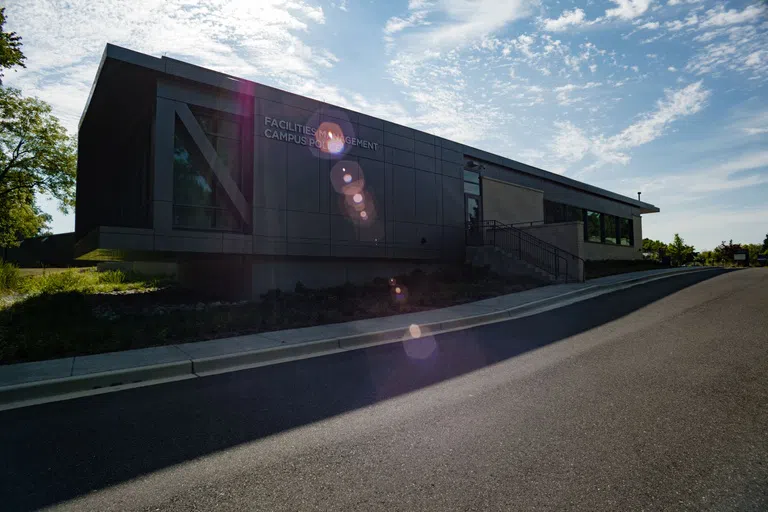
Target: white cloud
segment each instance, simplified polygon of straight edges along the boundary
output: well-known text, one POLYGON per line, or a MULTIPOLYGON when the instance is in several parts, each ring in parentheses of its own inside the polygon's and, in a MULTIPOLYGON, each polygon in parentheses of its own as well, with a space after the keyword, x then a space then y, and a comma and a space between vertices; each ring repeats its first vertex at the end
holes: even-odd
POLYGON ((762 50, 757 50, 757 51, 750 53, 745 60, 745 65, 749 67, 753 67, 758 68, 765 63, 766 58, 768 58, 766 52, 762 50))
POLYGON ((645 13, 650 6, 653 0, 611 0, 612 3, 616 4, 617 8, 607 9, 605 13, 607 17, 616 17, 627 20, 633 19, 645 13))
POLYGON ((543 29, 550 32, 557 32, 564 31, 570 27, 577 27, 585 23, 585 14, 583 10, 579 8, 577 8, 571 11, 564 11, 558 19, 543 19, 540 23, 543 29))
POLYGON ((427 11, 416 11, 406 18, 393 17, 387 20, 384 29, 384 33, 387 35, 391 35, 401 31, 407 28, 424 24, 424 19, 427 15, 427 11))
POLYGON ((668 71, 672 72, 676 72, 677 70, 677 68, 673 66, 670 66, 666 69, 668 69, 668 71))
POLYGON ((753 5, 748 6, 741 11, 734 9, 726 11, 722 4, 706 12, 706 17, 701 24, 702 28, 723 26, 743 23, 757 20, 766 14, 765 6, 753 5))
POLYGON ((726 72, 743 73, 755 78, 768 78, 768 55, 764 49, 768 46, 768 32, 758 29, 753 25, 742 25, 722 28, 703 34, 701 38, 697 38, 699 42, 711 42, 699 48, 696 53, 687 63, 685 70, 698 75, 712 75, 719 76, 726 72))
POLYGON ((641 41, 641 44, 649 44, 654 42, 662 38, 663 36, 663 34, 659 34, 659 35, 649 38, 646 39, 641 41))
POLYGON ((705 0, 669 0, 667 3, 668 6, 674 6, 682 4, 693 4, 701 2, 705 0))
POLYGON ((571 122, 566 121, 564 122, 555 122, 554 125, 558 132, 551 144, 549 146, 550 151, 559 159, 569 162, 574 162, 579 161, 587 155, 592 145, 590 139, 577 127, 571 122))
POLYGON ((670 31, 676 32, 682 30, 683 28, 696 26, 699 23, 699 19, 696 13, 692 13, 683 20, 675 20, 668 22, 666 22, 664 26, 670 31))
POLYGON ((590 155, 595 161, 585 169, 590 170, 609 164, 626 165, 631 161, 630 150, 653 141, 662 136, 672 123, 681 118, 695 114, 705 107, 710 91, 704 89, 701 81, 676 90, 667 91, 664 99, 658 101, 654 110, 640 116, 638 120, 614 136, 597 135, 589 137, 579 128, 571 122, 556 122, 555 126, 557 133, 549 147, 555 157, 569 164, 576 163, 590 155))
POLYGON ((424 17, 433 17, 440 22, 429 23, 430 28, 420 30, 407 36, 405 40, 410 50, 420 50, 424 48, 436 49, 462 46, 496 31, 513 21, 530 15, 534 0, 513 0, 501 2, 494 0, 442 0, 435 2, 413 1, 409 2, 409 10, 413 13, 422 12, 424 17))
POLYGON ((574 91, 596 88, 602 85, 600 82, 589 82, 583 85, 569 84, 562 86, 555 87, 552 91, 556 93, 556 98, 559 104, 565 106, 584 101, 584 98, 571 98, 570 93, 574 91))
POLYGON ((638 27, 639 29, 654 30, 658 29, 660 27, 660 23, 655 21, 653 22, 648 22, 643 24, 638 27))
MULTIPOLYGON (((736 172, 741 171, 757 169, 768 167, 768 151, 763 151, 759 152, 745 154, 737 159, 729 161, 718 166, 714 170, 714 172, 721 174, 729 175, 736 172)), ((768 175, 764 178, 768 179, 768 175)))
POLYGON ((8 84, 21 87, 26 94, 39 96, 50 102, 69 130, 75 130, 105 45, 109 42, 156 56, 166 55, 231 74, 290 88, 303 79, 317 77, 319 69, 334 65, 338 58, 326 49, 314 49, 302 40, 304 34, 325 23, 324 10, 300 0, 263 0, 257 5, 244 1, 209 0, 195 7, 185 0, 138 0, 128 3, 116 0, 94 2, 87 0, 72 0, 63 5, 41 0, 28 0, 8 7, 8 13, 13 29, 23 35, 28 68, 7 76, 8 84), (74 32, 71 27, 88 27, 74 32))
POLYGON ((727 162, 687 173, 660 176, 649 180, 640 178, 634 182, 644 193, 653 194, 663 203, 697 200, 702 199, 714 193, 720 193, 730 190, 736 190, 768 183, 768 174, 751 172, 768 168, 768 151, 741 154, 735 157, 731 157, 727 162))
POLYGON ((701 81, 677 90, 667 90, 664 100, 659 100, 655 110, 647 114, 615 136, 598 141, 599 154, 612 155, 611 159, 620 152, 646 144, 660 137, 672 122, 682 117, 693 115, 704 108, 711 92, 704 88, 701 81))
POLYGON ((740 131, 750 136, 756 136, 768 134, 768 110, 759 110, 756 112, 750 112, 749 114, 741 116, 740 120, 731 127, 734 129, 740 131))

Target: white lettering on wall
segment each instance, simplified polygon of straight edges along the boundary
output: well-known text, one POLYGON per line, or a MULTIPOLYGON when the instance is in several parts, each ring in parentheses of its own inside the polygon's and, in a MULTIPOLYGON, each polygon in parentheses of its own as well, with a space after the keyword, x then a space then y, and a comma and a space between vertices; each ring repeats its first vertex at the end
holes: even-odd
MULTIPOLYGON (((264 119, 264 136, 268 138, 303 145, 307 145, 318 148, 323 144, 317 139, 326 139, 329 135, 327 131, 318 129, 310 126, 265 116, 264 119)), ((344 136, 344 144, 351 146, 356 146, 373 151, 377 150, 379 144, 363 139, 348 136, 344 136)))

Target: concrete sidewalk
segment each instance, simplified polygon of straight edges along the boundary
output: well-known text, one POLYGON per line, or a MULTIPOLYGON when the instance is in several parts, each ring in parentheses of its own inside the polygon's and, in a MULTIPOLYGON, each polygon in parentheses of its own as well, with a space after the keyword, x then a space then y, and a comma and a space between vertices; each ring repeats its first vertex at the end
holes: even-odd
POLYGON ((0 410, 24 405, 149 384, 196 377, 326 354, 380 344, 397 342, 412 338, 517 318, 568 304, 602 294, 677 274, 705 270, 700 268, 678 268, 628 273, 601 278, 582 283, 552 285, 466 304, 430 311, 303 328, 269 332, 200 342, 170 345, 143 349, 0 366, 0 410))

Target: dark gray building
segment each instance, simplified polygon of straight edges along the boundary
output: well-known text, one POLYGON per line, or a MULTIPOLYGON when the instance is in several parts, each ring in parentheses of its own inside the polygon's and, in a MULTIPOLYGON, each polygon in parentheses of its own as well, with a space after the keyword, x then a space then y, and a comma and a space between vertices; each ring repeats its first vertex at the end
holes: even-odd
POLYGON ((468 231, 495 221, 518 229, 504 228, 583 259, 640 259, 641 214, 660 211, 652 205, 423 132, 169 58, 157 58, 107 44, 80 124, 76 214, 76 257, 89 260, 176 261, 181 281, 227 289, 236 295, 251 296, 273 287, 292 288, 298 280, 311 287, 366 280, 408 270, 415 266, 464 261, 468 231))

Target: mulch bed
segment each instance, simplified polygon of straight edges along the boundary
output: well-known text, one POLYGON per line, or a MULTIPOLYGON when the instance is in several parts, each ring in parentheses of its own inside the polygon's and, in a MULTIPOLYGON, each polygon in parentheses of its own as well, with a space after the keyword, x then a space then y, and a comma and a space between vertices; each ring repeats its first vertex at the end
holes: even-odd
POLYGON ((481 269, 463 266, 428 274, 418 272, 389 280, 381 279, 364 286, 352 285, 316 290, 300 287, 289 293, 270 291, 260 301, 226 302, 171 287, 144 293, 87 294, 74 292, 32 296, 0 311, 0 364, 5 364, 150 347, 182 342, 198 341, 268 331, 312 326, 435 309, 521 291, 540 286, 540 281, 522 278, 508 279, 481 269))

